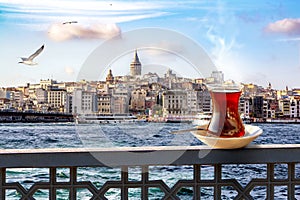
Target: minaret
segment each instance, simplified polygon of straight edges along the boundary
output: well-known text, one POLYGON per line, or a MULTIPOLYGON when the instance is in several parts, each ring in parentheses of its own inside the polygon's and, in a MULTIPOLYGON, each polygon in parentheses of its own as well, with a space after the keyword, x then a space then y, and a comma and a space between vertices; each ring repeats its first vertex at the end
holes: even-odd
POLYGON ((138 57, 137 50, 135 50, 134 58, 130 65, 130 75, 133 76, 141 75, 141 64, 138 57))

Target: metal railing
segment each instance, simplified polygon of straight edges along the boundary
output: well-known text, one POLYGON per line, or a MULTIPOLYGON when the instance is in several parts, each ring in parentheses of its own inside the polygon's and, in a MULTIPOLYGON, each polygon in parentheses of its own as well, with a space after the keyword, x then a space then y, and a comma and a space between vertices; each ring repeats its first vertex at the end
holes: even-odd
MULTIPOLYGON (((86 189, 90 194, 90 199, 110 199, 105 195, 111 188, 120 190, 119 199, 130 199, 129 194, 131 189, 139 189, 140 193, 138 199, 158 199, 156 198, 150 198, 151 189, 156 188, 160 190, 162 194, 161 199, 180 199, 180 192, 182 192, 182 188, 190 188, 190 199, 200 199, 204 196, 201 189, 206 188, 210 188, 212 192, 210 197, 205 199, 222 199, 224 189, 231 188, 236 193, 231 199, 259 199, 252 196, 253 189, 257 187, 265 187, 265 195, 262 199, 276 199, 275 189, 278 185, 286 187, 286 196, 282 199, 294 199, 300 197, 300 144, 294 144, 292 145, 250 145, 242 149, 227 150, 211 149, 206 146, 199 146, 147 147, 112 148, 102 149, 36 149, 0 150, 0 199, 6 199, 8 191, 14 190, 18 194, 19 198, 24 200, 35 199, 34 194, 41 190, 48 191, 49 199, 53 200, 57 199, 57 191, 63 189, 68 191, 68 199, 78 199, 78 190, 86 189), (266 176, 258 178, 251 177, 249 182, 242 184, 234 178, 226 178, 223 172, 225 166, 235 165, 252 164, 265 166, 265 172, 266 176), (158 178, 154 179, 149 177, 152 166, 188 166, 192 175, 187 179, 181 179, 177 181, 171 186, 165 183, 164 180, 158 178), (99 167, 120 168, 120 178, 108 180, 102 183, 101 187, 96 187, 92 180, 83 180, 83 178, 78 179, 78 170, 82 167, 99 167), (24 187, 20 182, 8 180, 7 171, 15 168, 46 168, 49 173, 46 179, 32 183, 29 188, 24 187), (140 167, 140 179, 130 178, 130 167, 140 167), (68 169, 67 180, 62 181, 58 179, 58 171, 62 168, 68 169), (282 165, 286 166, 284 177, 276 177, 276 165, 282 165), (204 178, 203 168, 210 165, 213 174, 211 178, 204 178)), ((179 175, 177 170, 173 175, 179 175)))

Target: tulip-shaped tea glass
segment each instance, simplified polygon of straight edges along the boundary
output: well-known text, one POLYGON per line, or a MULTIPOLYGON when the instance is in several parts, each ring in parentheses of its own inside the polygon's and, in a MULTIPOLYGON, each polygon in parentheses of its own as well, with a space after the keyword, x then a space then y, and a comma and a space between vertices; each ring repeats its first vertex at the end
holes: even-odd
POLYGON ((241 94, 242 84, 231 83, 225 84, 208 84, 207 87, 210 93, 212 100, 213 111, 211 119, 208 126, 208 133, 218 137, 242 137, 245 133, 245 129, 238 110, 239 100, 241 94))

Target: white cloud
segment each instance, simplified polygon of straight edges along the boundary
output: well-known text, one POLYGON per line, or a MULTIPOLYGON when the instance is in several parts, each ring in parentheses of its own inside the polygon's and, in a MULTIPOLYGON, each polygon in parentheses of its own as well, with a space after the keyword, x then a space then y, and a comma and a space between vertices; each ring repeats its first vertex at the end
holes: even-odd
POLYGON ((63 1, 53 0, 47 0, 43 1, 37 0, 33 0, 29 1, 25 0, 18 0, 12 1, 4 0, 0 0, 0 3, 4 3, 5 7, 1 8, 8 12, 6 12, 5 17, 10 19, 14 19, 14 23, 23 23, 31 25, 38 24, 47 24, 55 22, 71 20, 76 20, 86 24, 95 23, 100 21, 104 23, 118 23, 150 18, 158 17, 170 14, 162 9, 169 8, 171 2, 152 2, 148 1, 126 2, 121 1, 113 2, 102 2, 93 0, 83 1, 61 0, 63 1))
POLYGON ((60 24, 56 23, 51 25, 48 31, 48 35, 52 40, 57 41, 63 41, 76 38, 91 39, 89 38, 96 39, 107 39, 111 38, 120 34, 121 32, 120 28, 115 24, 94 24, 89 26, 85 26, 78 24, 60 24))
POLYGON ((152 2, 147 1, 133 2, 116 1, 116 2, 88 0, 86 1, 62 0, 42 0, 44 1, 36 0, 13 0, 15 1, 7 0, 0 0, 0 2, 12 5, 16 5, 22 7, 24 11, 29 10, 36 9, 45 10, 52 10, 61 9, 66 11, 71 10, 77 9, 79 11, 90 10, 88 11, 95 10, 123 10, 127 11, 132 10, 148 10, 160 8, 165 6, 164 3, 152 2))
POLYGON ((300 18, 296 19, 292 18, 284 18, 286 19, 279 20, 275 22, 268 24, 265 29, 268 32, 279 33, 289 35, 300 35, 300 18))

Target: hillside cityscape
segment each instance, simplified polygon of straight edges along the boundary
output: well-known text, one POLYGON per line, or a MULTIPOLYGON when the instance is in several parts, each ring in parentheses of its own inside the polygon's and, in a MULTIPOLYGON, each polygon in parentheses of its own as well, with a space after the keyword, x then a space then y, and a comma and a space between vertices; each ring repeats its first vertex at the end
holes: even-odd
MULTIPOLYGON (((76 82, 59 82, 52 79, 42 80, 38 83, 29 83, 25 86, 0 88, 0 111, 40 112, 45 112, 68 113, 74 115, 88 113, 99 113, 103 114, 124 113, 131 113, 137 116, 151 118, 160 118, 184 116, 194 116, 198 113, 211 112, 211 97, 205 85, 213 83, 220 83, 224 82, 224 74, 220 71, 213 71, 210 77, 194 79, 180 77, 173 73, 171 69, 167 70, 163 77, 160 77, 155 73, 150 72, 146 74, 142 75, 142 64, 139 59, 137 50, 135 51, 132 62, 130 64, 130 75, 120 76, 114 76, 112 70, 109 70, 105 81, 89 81, 83 80, 76 82)), ((250 83, 251 84, 242 83, 243 87, 239 107, 240 113, 253 119, 265 120, 266 119, 300 118, 300 88, 277 90, 273 89, 270 82, 267 88, 250 83)))

